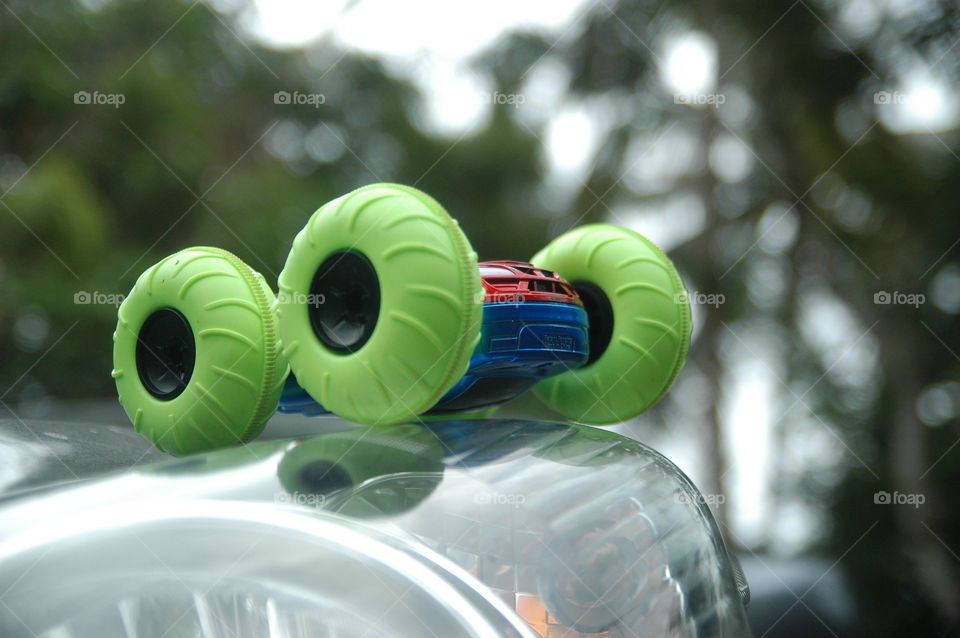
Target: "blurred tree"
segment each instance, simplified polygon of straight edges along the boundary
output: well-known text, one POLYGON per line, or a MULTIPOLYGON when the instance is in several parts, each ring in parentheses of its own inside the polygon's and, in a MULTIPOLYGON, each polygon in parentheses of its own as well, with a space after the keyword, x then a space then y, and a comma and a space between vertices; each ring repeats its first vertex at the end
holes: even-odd
POLYGON ((0 282, 0 333, 0 392, 5 403, 49 397, 77 398, 112 394, 110 340, 116 307, 102 304, 129 290, 139 273, 164 255, 190 244, 217 245, 235 252, 274 283, 293 238, 311 212, 330 199, 367 182, 392 181, 417 184, 457 213, 481 256, 527 257, 540 247, 547 233, 544 217, 518 210, 506 193, 531 192, 538 177, 536 150, 515 124, 500 115, 482 132, 458 143, 430 137, 413 123, 418 97, 412 86, 387 74, 375 60, 341 52, 325 41, 305 52, 279 52, 252 44, 238 35, 234 16, 204 3, 108 2, 93 11, 77 2, 56 6, 10 1, 0 27, 5 54, 0 61, 0 282), (312 103, 277 103, 276 92, 321 96, 312 103), (504 233, 501 229, 520 223, 526 233, 504 233), (63 370, 100 371, 72 375, 63 370))
MULTIPOLYGON (((831 512, 820 535, 822 552, 851 566, 866 617, 864 635, 897 635, 953 627, 960 612, 957 545, 958 515, 948 487, 960 464, 950 453, 957 440, 958 397, 954 395, 948 426, 934 431, 917 418, 922 393, 936 383, 957 379, 956 312, 934 304, 930 282, 955 264, 960 221, 955 211, 960 175, 954 132, 897 135, 877 123, 886 105, 874 93, 899 86, 912 55, 956 74, 957 9, 951 5, 927 3, 892 8, 909 14, 909 21, 881 17, 855 40, 841 25, 865 18, 842 4, 732 2, 631 4, 597 8, 576 40, 553 51, 573 69, 571 90, 583 96, 610 93, 612 86, 646 93, 604 142, 617 150, 611 163, 596 163, 567 219, 576 224, 600 194, 617 218, 633 203, 649 198, 665 207, 677 191, 692 190, 702 206, 703 222, 694 237, 676 249, 675 257, 697 290, 725 295, 727 303, 704 311, 690 366, 705 373, 711 384, 702 398, 710 402, 703 424, 714 486, 722 488, 727 469, 724 459, 722 399, 736 363, 730 351, 746 349, 777 377, 781 417, 774 425, 774 511, 786 512, 791 502, 827 503, 831 512), (663 65, 660 34, 694 30, 707 34, 717 49, 719 85, 705 90, 741 102, 720 109, 675 107, 654 74, 663 65), (629 178, 637 160, 621 150, 651 127, 666 134, 675 126, 695 135, 692 165, 684 177, 663 180, 653 192, 631 188, 629 178), (804 449, 790 449, 794 429, 811 430, 827 429, 848 465, 839 487, 816 475, 817 469, 792 474, 782 469, 803 460, 804 449), (744 181, 727 179, 721 145, 734 142, 748 146, 754 169, 744 181), (877 506, 873 495, 880 490, 925 496, 923 508, 877 506), (927 302, 918 306, 877 303, 884 291, 926 295, 927 302), (838 314, 811 313, 811 305, 826 298, 853 327, 823 324, 838 314), (772 326, 772 344, 755 352, 746 343, 772 326), (846 356, 868 364, 858 380, 852 378, 846 356), (651 116, 650 96, 660 94, 659 112, 651 116), (830 344, 832 351, 818 353, 818 343, 830 344), (837 30, 855 42, 851 48, 837 30)), ((750 548, 776 552, 777 534, 769 533, 767 544, 750 548)))

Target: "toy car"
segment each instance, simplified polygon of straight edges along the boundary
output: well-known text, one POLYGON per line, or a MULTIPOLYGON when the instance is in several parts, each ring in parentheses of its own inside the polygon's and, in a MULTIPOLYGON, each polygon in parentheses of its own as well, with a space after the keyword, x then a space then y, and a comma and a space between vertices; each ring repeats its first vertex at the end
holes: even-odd
MULTIPOLYGON (((484 291, 484 304, 479 342, 475 348, 466 373, 427 413, 440 414, 483 410, 496 406, 525 392, 539 380, 583 365, 588 358, 587 315, 577 292, 556 273, 535 267, 526 262, 492 261, 478 264, 484 291)), ((280 412, 298 412, 310 415, 328 413, 290 375, 279 405, 280 412)))
POLYGON ((229 252, 209 247, 192 247, 170 255, 144 272, 120 307, 114 339, 114 376, 121 404, 137 429, 162 449, 176 455, 252 441, 276 409, 314 414, 329 412, 353 421, 373 425, 397 423, 428 413, 474 412, 494 407, 532 388, 548 405, 571 420, 592 424, 618 423, 644 411, 664 394, 684 364, 691 331, 690 313, 682 281, 670 260, 651 241, 629 230, 604 224, 585 225, 560 236, 528 262, 478 262, 465 235, 441 205, 418 189, 394 184, 370 184, 332 201, 317 210, 295 239, 280 278, 276 297, 262 276, 229 252))

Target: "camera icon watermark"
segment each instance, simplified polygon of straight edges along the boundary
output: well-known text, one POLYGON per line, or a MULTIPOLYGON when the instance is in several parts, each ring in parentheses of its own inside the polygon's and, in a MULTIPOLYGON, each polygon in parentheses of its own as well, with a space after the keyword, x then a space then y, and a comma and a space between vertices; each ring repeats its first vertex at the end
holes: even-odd
POLYGON ((518 508, 526 502, 526 498, 524 494, 520 493, 506 493, 485 490, 475 493, 473 500, 474 504, 481 505, 492 505, 509 506, 518 508))
POLYGON ((74 93, 73 100, 76 105, 103 105, 112 106, 118 108, 125 103, 126 99, 125 95, 121 93, 103 93, 99 91, 79 91, 74 93))
POLYGON ((674 495, 674 503, 684 505, 705 505, 711 507, 723 506, 726 502, 726 496, 723 494, 705 494, 699 493, 691 494, 684 491, 677 491, 674 495))
POLYGON ((276 105, 305 105, 317 108, 326 103, 326 98, 324 94, 320 93, 305 93, 297 90, 290 92, 281 90, 274 93, 273 100, 276 105))
POLYGON ((925 503, 925 495, 920 493, 902 493, 895 491, 892 493, 882 490, 875 493, 873 497, 874 504, 879 505, 909 505, 918 508, 925 503))
POLYGON ((319 508, 324 506, 326 502, 326 496, 322 494, 298 492, 299 491, 289 492, 281 491, 274 494, 274 503, 280 505, 295 505, 319 508))
POLYGON ((879 105, 905 104, 909 102, 911 98, 908 94, 897 91, 892 92, 883 90, 875 92, 873 96, 874 104, 879 105))
POLYGON ((725 303, 725 295, 721 293, 705 293, 697 291, 689 292, 684 291, 675 294, 674 299, 674 304, 701 305, 705 305, 717 308, 725 303))
POLYGON ((706 106, 710 106, 717 108, 726 102, 725 94, 717 93, 690 94, 678 93, 674 93, 673 98, 675 104, 699 107, 706 106))
POLYGON ((926 299, 925 295, 921 293, 908 293, 897 291, 890 292, 886 291, 877 291, 872 298, 875 305, 909 305, 917 308, 925 303, 926 299))
POLYGON ((117 307, 124 301, 127 295, 120 293, 106 293, 98 291, 87 291, 81 290, 74 293, 72 302, 76 305, 107 305, 117 307))
POLYGON ((292 292, 281 291, 277 296, 277 303, 280 305, 307 305, 316 308, 324 304, 326 300, 324 293, 303 293, 298 291, 292 292))
POLYGON ((526 102, 526 96, 522 93, 503 93, 495 90, 493 93, 487 93, 485 92, 481 94, 484 103, 496 106, 507 106, 518 107, 526 102))
POLYGON ((523 293, 497 292, 490 295, 486 295, 485 298, 486 303, 507 304, 518 304, 524 302, 524 297, 523 293))

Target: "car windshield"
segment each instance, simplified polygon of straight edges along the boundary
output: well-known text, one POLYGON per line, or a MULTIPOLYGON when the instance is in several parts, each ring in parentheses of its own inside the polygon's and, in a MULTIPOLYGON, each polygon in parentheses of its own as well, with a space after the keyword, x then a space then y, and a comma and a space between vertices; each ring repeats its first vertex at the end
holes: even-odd
POLYGON ((505 268, 486 266, 481 266, 479 269, 482 277, 508 277, 514 274, 511 271, 505 268))

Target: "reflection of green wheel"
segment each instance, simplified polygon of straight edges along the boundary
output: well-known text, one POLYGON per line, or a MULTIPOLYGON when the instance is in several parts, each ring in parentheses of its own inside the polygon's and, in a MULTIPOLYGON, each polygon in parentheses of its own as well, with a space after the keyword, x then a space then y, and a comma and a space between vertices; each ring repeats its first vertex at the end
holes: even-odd
POLYGON ((353 421, 371 424, 393 423, 411 418, 431 408, 465 373, 478 338, 483 295, 476 258, 459 226, 434 199, 413 188, 390 184, 374 184, 354 191, 321 207, 297 236, 279 280, 278 314, 286 352, 299 384, 328 410, 353 421))
POLYGON ((396 515, 413 507, 427 497, 441 480, 443 473, 443 448, 435 435, 420 424, 400 424, 390 428, 364 427, 320 435, 297 444, 284 455, 278 466, 278 476, 281 484, 293 497, 292 502, 321 505, 349 515, 362 516, 396 515), (401 485, 414 485, 413 489, 401 489, 401 485))
POLYGON ((114 376, 121 403, 136 428, 159 448, 176 455, 224 447, 248 441, 255 437, 275 410, 288 368, 280 354, 273 295, 264 278, 228 251, 197 246, 172 254, 144 272, 120 307, 114 339, 114 376))
POLYGON ((465 420, 475 420, 492 418, 494 414, 498 411, 500 405, 495 405, 475 411, 450 413, 438 412, 440 413, 427 413, 420 416, 418 420, 424 423, 449 421, 454 420, 460 421, 465 420))
POLYGON ((537 394, 552 407, 569 418, 591 424, 609 424, 632 418, 654 404, 667 390, 683 366, 689 344, 691 328, 690 312, 682 282, 672 263, 661 250, 640 234, 604 223, 580 227, 556 239, 532 259, 532 264, 557 272, 571 283, 582 297, 589 319, 590 356, 585 366, 542 381, 536 387, 537 394))

